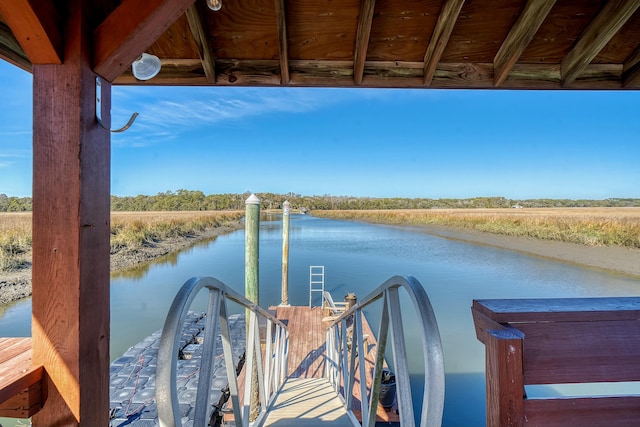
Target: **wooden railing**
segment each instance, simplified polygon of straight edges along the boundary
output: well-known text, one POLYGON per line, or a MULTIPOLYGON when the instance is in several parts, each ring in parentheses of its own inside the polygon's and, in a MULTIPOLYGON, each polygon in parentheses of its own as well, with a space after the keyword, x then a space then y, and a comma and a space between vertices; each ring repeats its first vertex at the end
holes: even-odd
POLYGON ((286 326, 266 311, 229 288, 217 279, 195 277, 186 282, 175 297, 165 322, 159 346, 156 376, 156 397, 160 427, 175 427, 181 425, 176 383, 176 370, 181 330, 189 308, 197 293, 205 287, 209 292, 209 299, 203 346, 202 362, 199 373, 193 425, 204 426, 210 424, 209 395, 215 353, 216 329, 219 321, 223 351, 236 426, 249 427, 249 407, 251 399, 251 387, 244 386, 244 402, 240 403, 238 379, 233 361, 230 332, 227 317, 227 300, 233 301, 248 310, 249 320, 245 364, 246 378, 251 379, 256 368, 259 391, 259 403, 260 413, 256 425, 264 418, 267 409, 286 378, 287 370, 288 334, 286 326), (261 351, 261 341, 258 317, 266 319, 265 337, 265 350, 261 351))
POLYGON ((0 338, 0 417, 29 418, 41 409, 44 402, 44 394, 42 390, 43 367, 32 364, 31 338, 0 338))
POLYGON ((413 305, 417 318, 416 327, 420 333, 420 348, 417 343, 410 343, 411 351, 421 351, 424 355, 424 392, 422 396, 422 411, 419 420, 422 427, 440 427, 442 420, 444 401, 444 371, 442 346, 435 316, 427 295, 421 284, 413 277, 394 276, 387 281, 335 320, 327 330, 327 362, 326 373, 334 388, 342 397, 347 411, 351 412, 354 389, 359 381, 358 393, 361 397, 362 425, 370 427, 375 426, 377 405, 380 391, 387 337, 390 330, 397 390, 397 400, 401 426, 406 427, 415 426, 415 422, 407 358, 408 347, 405 341, 401 310, 399 289, 405 289, 413 305), (382 309, 372 386, 368 389, 365 369, 356 369, 356 358, 360 367, 365 367, 365 354, 369 352, 363 332, 363 310, 381 299, 382 309))
POLYGON ((486 345, 487 426, 592 426, 628 426, 640 424, 640 396, 619 395, 615 396, 593 396, 537 398, 527 398, 525 385, 581 383, 620 382, 640 381, 640 298, 601 298, 510 300, 477 300, 473 302, 472 311, 478 339, 486 345))

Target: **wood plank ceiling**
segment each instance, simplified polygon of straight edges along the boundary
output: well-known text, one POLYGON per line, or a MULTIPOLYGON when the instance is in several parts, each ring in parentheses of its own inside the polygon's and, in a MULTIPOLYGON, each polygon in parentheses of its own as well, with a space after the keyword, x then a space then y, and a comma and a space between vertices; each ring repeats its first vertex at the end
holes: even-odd
MULTIPOLYGON (((640 83, 640 0, 343 0, 222 0, 222 10, 215 12, 207 8, 205 0, 196 0, 155 42, 149 41, 147 51, 161 57, 162 70, 158 76, 146 82, 136 81, 126 63, 121 74, 107 75, 114 67, 100 59, 118 60, 118 49, 127 52, 128 39, 120 40, 113 29, 126 24, 126 6, 140 8, 145 2, 123 1, 118 9, 96 27, 95 70, 115 84, 133 85, 305 86, 340 87, 534 89, 639 89, 640 83)), ((31 63, 4 18, 0 15, 0 57, 28 70, 31 63)), ((135 31, 125 28, 121 33, 135 37, 135 31)), ((170 8, 174 1, 163 1, 164 7, 170 8)))

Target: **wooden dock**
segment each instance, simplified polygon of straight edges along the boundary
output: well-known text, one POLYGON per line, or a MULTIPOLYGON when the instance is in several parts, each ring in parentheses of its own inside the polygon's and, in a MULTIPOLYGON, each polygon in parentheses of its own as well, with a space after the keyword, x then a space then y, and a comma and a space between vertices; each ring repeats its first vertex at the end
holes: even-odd
POLYGON ((316 427, 320 425, 336 427, 353 427, 345 408, 329 381, 324 378, 305 378, 301 377, 295 378, 290 377, 284 385, 268 415, 265 422, 265 427, 316 427))
MULTIPOLYGON (((289 335, 289 377, 294 378, 314 378, 318 379, 325 378, 326 344, 326 330, 329 325, 329 321, 323 321, 326 315, 321 307, 296 306, 286 307, 270 307, 276 314, 276 318, 288 325, 289 335)), ((366 375, 367 386, 370 390, 373 379, 373 371, 375 363, 377 345, 375 337, 366 320, 363 317, 363 332, 368 335, 367 346, 369 350, 365 355, 366 375)), ((382 406, 378 404, 376 423, 385 424, 399 425, 399 418, 394 407, 387 411, 382 406)), ((352 409, 357 418, 361 421, 361 401, 358 372, 356 372, 356 379, 352 409)))

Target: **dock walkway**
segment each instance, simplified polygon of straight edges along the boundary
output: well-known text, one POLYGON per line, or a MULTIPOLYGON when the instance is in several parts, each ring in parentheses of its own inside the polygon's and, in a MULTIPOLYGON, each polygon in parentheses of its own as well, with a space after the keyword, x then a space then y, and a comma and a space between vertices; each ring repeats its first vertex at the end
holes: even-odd
POLYGON ((319 425, 335 427, 354 427, 340 399, 327 379, 309 378, 290 378, 285 383, 270 411, 263 426, 268 427, 315 427, 319 425))
MULTIPOLYGON (((331 395, 340 403, 339 397, 325 378, 326 352, 326 330, 330 322, 325 320, 324 310, 320 307, 297 306, 285 307, 269 307, 274 312, 277 319, 288 325, 289 334, 289 378, 281 393, 287 393, 286 388, 294 385, 302 390, 311 385, 326 387, 320 395, 331 395), (300 379, 315 379, 315 381, 301 382, 300 379)), ((308 401, 300 396, 294 401, 287 401, 285 397, 279 396, 287 404, 281 406, 275 405, 270 411, 270 419, 278 419, 285 420, 286 416, 277 415, 281 410, 284 414, 291 413, 297 413, 299 417, 309 413, 314 404, 319 407, 314 411, 323 411, 322 401, 316 400, 316 394, 304 394, 308 401)), ((368 389, 372 384, 377 346, 375 336, 364 318, 363 325, 365 333, 368 337, 367 346, 370 350, 365 356, 365 365, 368 389)), ((395 407, 388 411, 378 404, 376 423, 388 425, 399 425, 399 417, 395 411, 395 407)), ((356 417, 360 422, 361 400, 359 383, 356 379, 352 409, 356 417)), ((336 425, 341 426, 342 418, 336 418, 336 425)), ((287 426, 292 424, 283 423, 267 425, 287 426)), ((327 402, 328 406, 324 411, 329 411, 331 403, 327 402)), ((331 416, 338 416, 331 409, 331 416)))

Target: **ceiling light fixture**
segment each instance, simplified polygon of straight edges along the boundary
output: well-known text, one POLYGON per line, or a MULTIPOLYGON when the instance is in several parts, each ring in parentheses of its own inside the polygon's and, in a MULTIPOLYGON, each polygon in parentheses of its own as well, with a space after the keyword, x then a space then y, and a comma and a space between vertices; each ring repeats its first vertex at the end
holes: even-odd
POLYGON ((207 0, 207 6, 213 11, 218 11, 221 9, 222 3, 221 5, 221 0, 207 0))
POLYGON ((142 53, 132 64, 132 72, 136 79, 141 80, 148 80, 156 76, 159 72, 161 68, 161 64, 160 60, 157 56, 146 53, 142 53))

